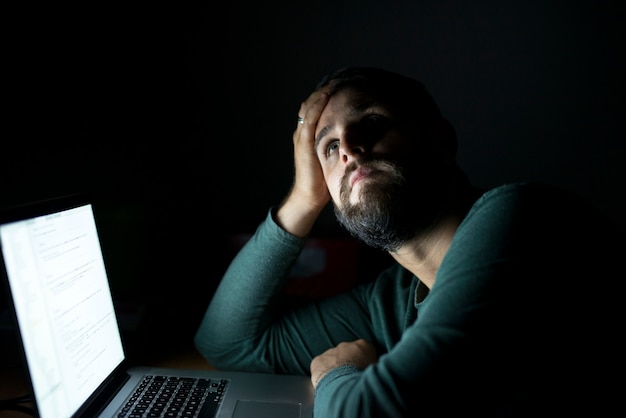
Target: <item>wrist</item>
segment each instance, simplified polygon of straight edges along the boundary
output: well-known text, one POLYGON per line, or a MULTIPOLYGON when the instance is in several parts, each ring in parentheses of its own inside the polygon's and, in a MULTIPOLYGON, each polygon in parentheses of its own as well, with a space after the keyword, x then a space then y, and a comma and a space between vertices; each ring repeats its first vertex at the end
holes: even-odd
POLYGON ((288 197, 281 205, 276 212, 276 223, 282 228, 293 235, 303 238, 307 237, 312 229, 315 222, 325 206, 319 207, 305 204, 300 200, 288 197))

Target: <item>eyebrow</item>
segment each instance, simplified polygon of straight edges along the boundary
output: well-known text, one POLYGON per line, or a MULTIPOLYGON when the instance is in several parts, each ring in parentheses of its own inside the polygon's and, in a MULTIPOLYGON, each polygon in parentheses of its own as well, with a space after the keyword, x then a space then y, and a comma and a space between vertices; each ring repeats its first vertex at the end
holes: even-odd
POLYGON ((323 127, 318 134, 315 139, 314 144, 314 150, 317 150, 317 148, 319 144, 323 138, 327 133, 330 129, 331 127, 332 126, 328 125, 324 127, 323 127))
MULTIPOLYGON (((360 113, 364 113, 368 109, 377 106, 379 103, 373 100, 369 100, 361 102, 355 104, 351 104, 348 109, 347 114, 349 116, 360 113)), ((317 150, 318 145, 327 134, 332 127, 332 125, 328 125, 323 127, 315 138, 314 145, 314 150, 317 150)))

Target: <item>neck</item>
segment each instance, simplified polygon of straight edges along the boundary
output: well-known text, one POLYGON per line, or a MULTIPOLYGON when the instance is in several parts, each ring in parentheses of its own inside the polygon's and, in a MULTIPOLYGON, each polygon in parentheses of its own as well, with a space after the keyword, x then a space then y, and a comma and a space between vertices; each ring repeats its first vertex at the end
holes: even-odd
POLYGON ((434 228, 425 234, 415 237, 401 246, 398 250, 390 253, 397 262, 410 271, 424 283, 429 289, 434 284, 437 272, 448 249, 461 219, 453 216, 447 216, 434 228))
POLYGON ((463 187, 463 193, 457 194, 458 198, 450 208, 429 230, 415 236, 406 242, 397 250, 389 253, 396 261, 420 279, 429 289, 434 285, 437 273, 442 261, 450 246, 456 230, 477 198, 482 194, 481 190, 470 187, 466 189, 463 187))

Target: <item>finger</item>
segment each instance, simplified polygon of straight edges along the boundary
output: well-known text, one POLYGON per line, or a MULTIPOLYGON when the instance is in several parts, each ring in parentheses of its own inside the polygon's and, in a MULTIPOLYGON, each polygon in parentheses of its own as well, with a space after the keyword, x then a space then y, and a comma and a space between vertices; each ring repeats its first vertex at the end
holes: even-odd
POLYGON ((301 104, 297 119, 298 125, 304 125, 315 126, 324 108, 328 101, 328 94, 324 89, 315 91, 301 104))

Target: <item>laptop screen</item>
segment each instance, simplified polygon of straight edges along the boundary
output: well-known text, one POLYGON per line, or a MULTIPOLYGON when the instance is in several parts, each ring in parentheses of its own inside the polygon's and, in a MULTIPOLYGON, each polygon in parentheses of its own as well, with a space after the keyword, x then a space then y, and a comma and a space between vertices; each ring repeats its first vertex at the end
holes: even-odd
POLYGON ((37 405, 41 418, 71 416, 124 359, 124 354, 91 204, 82 204, 51 213, 13 221, 0 225, 0 243, 22 342, 37 405))

